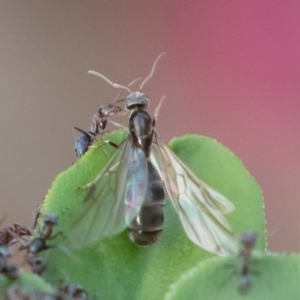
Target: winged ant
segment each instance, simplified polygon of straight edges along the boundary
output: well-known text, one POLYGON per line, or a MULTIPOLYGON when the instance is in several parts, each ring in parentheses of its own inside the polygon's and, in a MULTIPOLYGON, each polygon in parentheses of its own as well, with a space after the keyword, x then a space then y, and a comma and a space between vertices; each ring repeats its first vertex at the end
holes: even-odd
POLYGON ((158 62, 166 53, 161 53, 154 62, 150 73, 140 85, 139 91, 133 92, 127 87, 114 83, 103 75, 94 71, 87 72, 96 75, 104 80, 114 87, 124 89, 130 93, 125 100, 125 109, 131 112, 129 119, 129 134, 103 169, 92 182, 83 187, 89 189, 84 199, 81 211, 75 216, 69 236, 70 241, 74 248, 82 248, 100 240, 105 237, 114 235, 128 228, 130 238, 136 243, 142 245, 149 245, 155 242, 162 231, 164 219, 163 209, 165 202, 165 196, 169 198, 178 214, 182 225, 187 235, 196 245, 221 256, 237 253, 237 242, 224 215, 234 210, 234 206, 228 199, 199 179, 172 151, 159 136, 155 129, 159 111, 163 98, 156 110, 152 119, 146 110, 150 102, 146 94, 141 91, 146 82, 152 77, 158 62))

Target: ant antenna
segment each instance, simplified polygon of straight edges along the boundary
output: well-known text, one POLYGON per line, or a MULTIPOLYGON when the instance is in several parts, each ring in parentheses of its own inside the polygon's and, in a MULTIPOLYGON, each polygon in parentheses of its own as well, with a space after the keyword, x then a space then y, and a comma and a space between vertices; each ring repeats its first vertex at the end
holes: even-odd
POLYGON ((141 84, 139 90, 140 92, 143 86, 144 86, 146 82, 148 82, 151 77, 153 76, 156 66, 158 62, 166 53, 167 52, 164 52, 160 54, 156 59, 157 60, 155 60, 150 73, 144 80, 141 84))
MULTIPOLYGON (((113 99, 114 103, 121 102, 121 101, 125 101, 125 99, 120 100, 116 101, 119 96, 124 92, 124 90, 119 93, 118 94, 114 99, 114 101, 113 99)), ((133 81, 128 84, 128 86, 130 86, 136 82, 142 79, 141 77, 134 79, 133 81)))
POLYGON ((136 82, 143 79, 141 78, 143 77, 139 77, 135 79, 128 84, 128 86, 130 86, 134 84, 136 82))
POLYGON ((109 84, 115 88, 121 88, 126 90, 130 92, 128 93, 132 93, 130 89, 127 87, 114 83, 111 81, 106 77, 100 73, 99 73, 95 71, 88 71, 88 74, 94 75, 99 77, 106 81, 109 84))

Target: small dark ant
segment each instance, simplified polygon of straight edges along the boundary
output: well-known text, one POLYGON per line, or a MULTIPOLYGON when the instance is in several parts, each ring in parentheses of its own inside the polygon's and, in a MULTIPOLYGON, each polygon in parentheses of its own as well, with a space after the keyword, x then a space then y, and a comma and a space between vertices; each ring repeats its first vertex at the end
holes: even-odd
POLYGON ((123 115, 127 113, 121 107, 116 105, 116 103, 126 101, 124 100, 118 100, 113 103, 105 104, 100 107, 98 111, 98 114, 95 114, 92 119, 92 124, 90 128, 89 132, 96 136, 97 135, 101 134, 101 129, 103 132, 106 128, 107 124, 107 122, 109 122, 117 126, 123 126, 116 123, 111 120, 107 118, 114 115, 123 115))
POLYGON ((242 234, 241 238, 241 242, 243 246, 242 250, 239 252, 239 256, 241 259, 240 263, 239 272, 240 277, 239 278, 238 289, 241 294, 245 294, 248 293, 252 286, 251 282, 250 273, 249 269, 250 267, 251 254, 255 245, 257 238, 257 234, 253 232, 247 232, 242 234))
MULTIPOLYGON (((109 117, 117 115, 124 115, 128 113, 119 106, 115 104, 126 101, 123 98, 122 100, 118 100, 114 102, 101 105, 98 111, 98 114, 93 115, 92 123, 88 132, 85 131, 77 127, 73 128, 83 134, 76 139, 75 144, 75 153, 78 158, 82 156, 88 149, 92 145, 93 141, 97 140, 97 136, 104 133, 108 122, 118 127, 125 127, 113 121, 108 118, 109 117)), ((130 86, 142 78, 137 78, 127 85, 130 86)), ((121 95, 124 91, 124 90, 118 94, 115 99, 121 95)), ((88 72, 89 74, 93 74, 93 72, 88 72)))
MULTIPOLYGON (((104 104, 99 108, 98 113, 93 116, 92 123, 89 132, 90 133, 94 136, 101 134, 101 129, 103 132, 106 128, 107 124, 107 122, 109 122, 116 126, 121 127, 125 127, 121 125, 112 121, 112 120, 108 119, 108 117, 115 115, 123 115, 127 114, 127 111, 124 111, 121 107, 116 105, 116 103, 123 102, 125 102, 125 99, 117 100, 116 99, 128 88, 124 87, 126 88, 118 94, 115 98, 113 103, 104 104)), ((129 86, 133 85, 137 81, 143 79, 139 77, 130 82, 128 85, 129 86)), ((88 74, 90 74, 98 76, 98 73, 93 71, 89 71, 88 74)))
POLYGON ((113 122, 114 121, 108 119, 109 116, 116 115, 121 115, 126 114, 120 106, 116 106, 115 103, 119 102, 124 100, 119 100, 112 104, 105 104, 100 107, 98 113, 94 115, 92 119, 92 123, 88 132, 85 131, 77 127, 73 128, 83 134, 76 139, 75 144, 75 152, 77 157, 81 157, 88 149, 92 144, 94 140, 97 140, 97 136, 104 133, 107 125, 107 121, 117 126, 122 126, 117 123, 113 122))
POLYGON ((48 214, 43 217, 44 225, 41 231, 39 229, 39 236, 33 239, 30 243, 26 245, 26 244, 22 245, 20 249, 23 250, 23 249, 27 249, 28 253, 35 254, 53 247, 55 247, 51 245, 47 245, 47 240, 51 240, 58 236, 58 235, 63 233, 61 231, 52 236, 53 231, 53 227, 57 225, 58 221, 58 217, 56 215, 52 214, 48 214))

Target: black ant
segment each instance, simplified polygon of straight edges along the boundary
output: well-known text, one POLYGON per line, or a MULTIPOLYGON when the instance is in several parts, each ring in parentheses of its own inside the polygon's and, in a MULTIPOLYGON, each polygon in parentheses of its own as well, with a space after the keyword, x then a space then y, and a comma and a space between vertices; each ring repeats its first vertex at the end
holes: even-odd
MULTIPOLYGON (((93 141, 97 140, 97 136, 104 133, 108 122, 118 127, 125 127, 109 119, 108 117, 116 115, 124 115, 128 113, 119 106, 115 104, 126 101, 123 98, 122 100, 118 100, 114 102, 101 105, 98 111, 98 114, 93 115, 92 123, 88 132, 87 132, 75 126, 74 129, 82 133, 82 135, 76 138, 75 145, 75 152, 77 157, 81 157, 88 149, 92 145, 93 141)), ((142 78, 137 78, 127 85, 130 86, 142 78)), ((122 94, 124 90, 118 94, 115 99, 122 94)), ((87 73, 99 76, 90 71, 87 73)), ((114 146, 116 145, 111 145, 114 146)))
POLYGON ((103 133, 107 125, 107 121, 111 122, 117 126, 119 126, 118 124, 106 118, 109 116, 125 114, 121 107, 117 106, 114 104, 103 104, 99 109, 98 114, 93 116, 92 123, 88 132, 85 131, 77 127, 73 128, 83 134, 76 139, 75 144, 75 152, 77 157, 81 157, 88 149, 92 144, 94 140, 97 140, 97 136, 103 133))
POLYGON ((53 247, 55 247, 51 245, 47 245, 47 241, 53 239, 63 232, 60 231, 54 235, 52 235, 53 231, 53 227, 57 225, 58 221, 58 217, 56 215, 52 214, 48 214, 44 216, 43 217, 44 225, 41 232, 39 228, 39 236, 33 239, 29 244, 21 246, 20 250, 27 249, 28 253, 32 254, 36 254, 53 247))
POLYGON ((241 238, 241 242, 243 246, 242 250, 239 253, 240 258, 241 258, 239 270, 239 278, 238 289, 241 294, 245 294, 248 293, 251 288, 252 284, 251 283, 250 272, 249 270, 250 266, 251 254, 256 243, 257 238, 257 234, 253 232, 247 232, 242 234, 241 238))

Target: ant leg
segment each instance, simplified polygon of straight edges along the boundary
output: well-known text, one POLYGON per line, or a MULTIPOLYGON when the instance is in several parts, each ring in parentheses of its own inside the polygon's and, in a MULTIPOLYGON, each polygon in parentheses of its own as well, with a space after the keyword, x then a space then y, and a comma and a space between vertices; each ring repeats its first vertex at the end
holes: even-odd
POLYGON ((18 242, 19 242, 19 237, 18 233, 14 233, 18 230, 17 229, 15 225, 17 224, 14 224, 14 229, 12 230, 8 228, 7 233, 8 235, 9 233, 10 237, 12 237, 11 241, 6 245, 12 245, 18 242))
POLYGON ((50 240, 51 240, 55 238, 59 235, 63 235, 61 236, 66 237, 63 233, 64 232, 60 231, 58 232, 50 238, 47 239, 50 240))
MULTIPOLYGON (((103 146, 106 144, 108 144, 114 148, 117 149, 119 148, 119 145, 118 145, 113 142, 109 140, 105 140, 102 145, 101 145, 98 147, 103 146)), ((90 186, 96 182, 97 178, 96 179, 89 183, 83 186, 77 187, 78 190, 89 188, 90 186)), ((105 151, 104 149, 103 151, 105 151)))
POLYGON ((123 125, 113 121, 109 119, 106 120, 117 127, 121 128, 125 128, 126 130, 127 127, 123 125))
POLYGON ((35 229, 37 225, 38 220, 41 215, 41 213, 42 205, 38 205, 32 212, 32 217, 34 221, 34 224, 33 229, 35 229), (37 214, 36 212, 37 210, 37 214))
MULTIPOLYGON (((105 142, 103 143, 108 144, 111 146, 116 149, 118 149, 119 146, 116 144, 108 140, 103 141, 105 142)), ((104 147, 103 150, 109 157, 109 155, 106 151, 104 147)))
MULTIPOLYGON (((84 133, 82 134, 88 136, 92 139, 98 141, 98 140, 94 134, 90 132, 87 132, 77 127, 73 127, 73 132, 74 134, 74 129, 82 133, 84 133)), ((74 137, 76 140, 75 134, 74 137)))
MULTIPOLYGON (((119 146, 116 144, 108 140, 105 140, 102 144, 98 146, 94 145, 89 146, 89 148, 93 149, 97 149, 102 147, 106 145, 107 144, 108 144, 113 147, 117 149, 119 146)), ((108 157, 109 155, 109 154, 105 149, 104 147, 103 150, 108 157)))
POLYGON ((108 140, 106 140, 105 143, 108 144, 116 149, 120 148, 119 147, 119 145, 115 144, 115 143, 108 140))
POLYGON ((21 237, 20 239, 19 237, 19 242, 21 245, 18 250, 21 251, 29 248, 30 244, 30 243, 29 239, 28 241, 26 241, 21 237))

